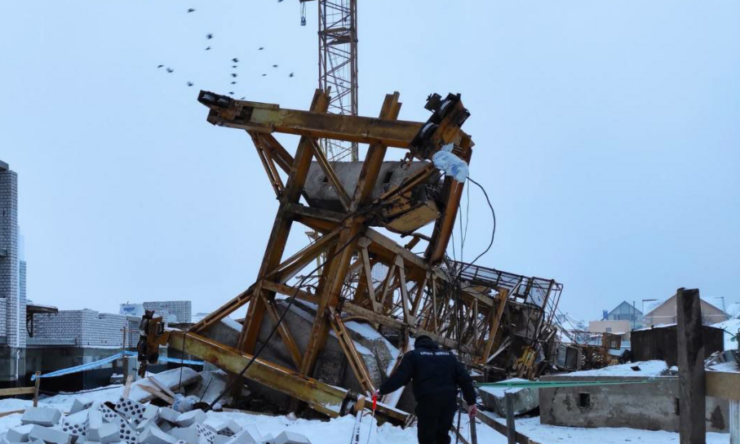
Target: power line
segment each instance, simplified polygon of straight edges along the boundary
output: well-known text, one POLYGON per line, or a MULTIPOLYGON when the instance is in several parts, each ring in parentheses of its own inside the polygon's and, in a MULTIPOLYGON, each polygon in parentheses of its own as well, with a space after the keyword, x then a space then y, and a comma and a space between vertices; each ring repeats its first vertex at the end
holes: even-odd
POLYGON ((488 253, 492 246, 494 242, 497 227, 496 214, 489 197, 484 187, 470 177, 467 177, 469 181, 479 187, 483 193, 485 197, 492 214, 493 225, 490 242, 486 249, 475 258, 468 266, 468 267, 473 265, 484 255, 488 253))

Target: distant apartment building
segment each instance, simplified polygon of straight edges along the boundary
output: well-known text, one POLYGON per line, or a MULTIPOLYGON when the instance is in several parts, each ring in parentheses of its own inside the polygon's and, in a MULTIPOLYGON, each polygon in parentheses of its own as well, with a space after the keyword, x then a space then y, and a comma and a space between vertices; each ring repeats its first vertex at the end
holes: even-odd
POLYGON ((157 301, 155 302, 144 302, 143 305, 144 310, 150 310, 163 317, 163 319, 169 323, 192 323, 192 301, 157 301))
POLYGON ((19 377, 25 373, 26 309, 26 264, 23 257, 23 248, 18 221, 18 175, 5 163, 0 160, 0 385, 8 386, 17 384, 19 377))

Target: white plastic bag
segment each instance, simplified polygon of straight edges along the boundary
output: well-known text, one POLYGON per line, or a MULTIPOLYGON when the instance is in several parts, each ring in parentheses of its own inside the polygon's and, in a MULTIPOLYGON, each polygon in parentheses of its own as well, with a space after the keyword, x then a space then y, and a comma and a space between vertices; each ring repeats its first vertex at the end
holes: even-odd
POLYGON ((447 144, 438 152, 433 155, 432 160, 436 167, 444 171, 447 175, 451 176, 456 180, 460 182, 465 182, 469 174, 469 169, 468 164, 452 153, 453 144, 447 144))

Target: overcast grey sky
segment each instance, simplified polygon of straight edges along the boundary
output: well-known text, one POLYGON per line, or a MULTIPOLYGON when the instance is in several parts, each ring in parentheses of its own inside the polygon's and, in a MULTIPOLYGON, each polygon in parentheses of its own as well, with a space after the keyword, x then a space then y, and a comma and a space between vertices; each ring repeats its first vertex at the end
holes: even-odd
MULTIPOLYGON (((513 272, 556 279, 565 285, 561 308, 583 319, 594 319, 623 300, 668 297, 680 286, 699 287, 704 295, 739 300, 737 284, 740 260, 740 1, 724 0, 704 2, 667 0, 593 1, 359 0, 360 110, 363 115, 377 116, 385 93, 401 92, 402 120, 427 120, 424 101, 428 93, 460 92, 472 115, 464 127, 477 141, 470 174, 488 189, 499 221, 495 247, 479 263, 513 272)), ((197 90, 230 91, 231 57, 240 57, 237 96, 306 110, 317 83, 316 5, 308 4, 308 26, 300 27, 298 0, 277 1, 3 0, 0 4, 0 158, 20 174, 20 222, 26 239, 29 299, 65 309, 89 308, 115 312, 122 301, 193 299, 194 311, 213 310, 253 283, 278 204, 246 133, 207 124, 206 109, 196 102, 197 90), (175 69, 172 75, 156 68, 160 63, 175 69)), ((491 226, 489 211, 480 192, 471 189, 470 225, 465 258, 470 259, 487 245, 491 226)), ((292 150, 297 140, 284 136, 282 140, 292 150)), ((304 241, 292 239, 291 249, 304 241)))

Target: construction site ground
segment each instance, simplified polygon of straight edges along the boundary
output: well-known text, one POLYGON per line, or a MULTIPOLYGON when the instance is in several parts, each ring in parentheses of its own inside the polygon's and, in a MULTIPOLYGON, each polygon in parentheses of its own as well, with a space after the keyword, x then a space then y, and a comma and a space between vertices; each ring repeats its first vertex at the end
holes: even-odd
MULTIPOLYGON (((625 443, 658 444, 679 443, 679 433, 657 431, 649 431, 625 428, 578 428, 541 425, 538 417, 516 419, 517 431, 542 444, 571 443, 591 443, 610 444, 625 443)), ((311 440, 312 444, 349 444, 356 419, 350 415, 327 421, 296 419, 285 416, 273 416, 232 412, 207 412, 208 417, 233 420, 241 426, 254 425, 264 434, 276 435, 285 430, 301 433, 311 440)), ((401 428, 386 424, 380 426, 368 415, 363 418, 361 442, 373 444, 398 444, 416 442, 416 427, 401 428)), ((82 398, 93 401, 114 402, 121 397, 123 390, 122 385, 113 385, 97 390, 52 396, 40 399, 39 406, 53 407, 65 412, 69 411, 75 398, 82 398)), ((478 442, 489 444, 505 444, 508 439, 481 422, 477 422, 478 442)), ((0 400, 0 416, 5 412, 21 410, 32 406, 32 401, 19 399, 8 398, 0 400)), ((15 413, 0 418, 0 434, 21 425, 21 413, 15 413)), ((707 433, 707 444, 725 444, 729 442, 729 434, 707 433)), ((460 430, 465 438, 469 438, 469 426, 467 417, 463 415, 460 430)), ((489 414, 504 425, 505 419, 489 414)))

